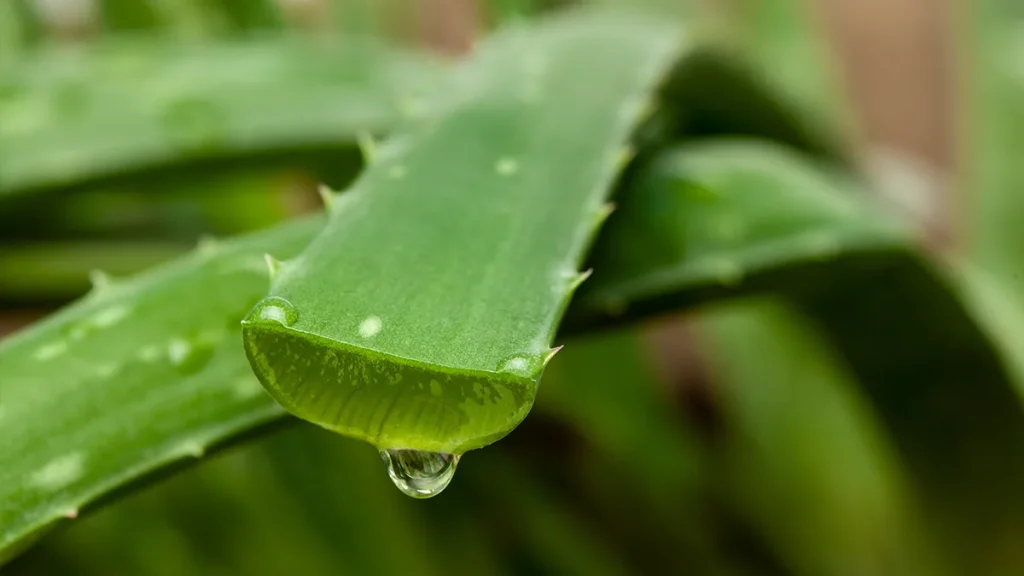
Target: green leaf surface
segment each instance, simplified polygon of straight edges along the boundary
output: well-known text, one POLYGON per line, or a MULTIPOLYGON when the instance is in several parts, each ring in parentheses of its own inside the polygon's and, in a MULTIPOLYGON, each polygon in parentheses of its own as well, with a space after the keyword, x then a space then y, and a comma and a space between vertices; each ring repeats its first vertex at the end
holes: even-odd
POLYGON ((993 314, 979 314, 961 292, 956 271, 929 262, 915 252, 906 234, 869 206, 848 178, 832 175, 787 151, 754 143, 705 143, 662 156, 645 174, 595 247, 593 281, 581 289, 567 318, 566 329, 592 328, 742 294, 771 292, 788 298, 817 321, 850 366, 893 439, 952 562, 972 567, 1020 530, 1024 513, 1012 494, 1024 481, 1024 456, 1016 447, 1024 445, 1024 421, 1013 368, 996 339, 1008 331, 989 324, 993 314))
POLYGON ((906 250, 908 237, 899 227, 871 209, 852 178, 816 164, 777 143, 722 139, 682 146, 661 154, 640 171, 597 243, 589 263, 594 267, 593 280, 582 286, 566 319, 566 328, 578 330, 622 322, 727 296, 802 285, 852 261, 906 250))
POLYGON ((725 429, 714 456, 718 490, 743 518, 758 528, 794 573, 808 576, 854 574, 894 575, 942 573, 932 564, 906 477, 879 422, 849 371, 815 327, 779 301, 765 298, 710 308, 695 319, 697 332, 710 360, 725 429))
POLYGON ((269 248, 298 252, 321 223, 305 219, 225 245, 209 244, 187 257, 127 282, 117 282, 97 288, 85 299, 0 344, 0 560, 7 559, 42 529, 63 517, 74 517, 83 506, 156 468, 201 455, 215 443, 285 414, 266 397, 247 365, 241 349, 238 321, 269 287, 262 253, 269 248))
MULTIPOLYGON (((262 254, 269 251, 285 259, 296 255, 323 226, 319 218, 292 223, 204 250, 81 301, 47 320, 0 343, 0 471, 0 502, 0 549, 7 558, 35 532, 130 481, 271 418, 285 414, 255 389, 231 322, 239 318, 268 288, 262 254), (202 350, 196 358, 211 355, 205 369, 183 376, 172 360, 192 367, 192 350, 202 350), (114 418, 96 418, 97 410, 123 404, 114 418), (23 479, 52 476, 46 486, 36 487, 23 479), (23 446, 45 447, 25 453, 23 446)), ((636 194, 623 195, 619 219, 645 214, 645 196, 658 190, 639 186, 636 194)), ((633 227, 611 224, 605 234, 627 234, 610 246, 629 245, 633 227)), ((720 290, 718 274, 708 274, 703 281, 714 291, 720 290)), ((613 256, 601 256, 600 242, 593 261, 614 260, 613 256)), ((578 300, 573 307, 588 306, 587 300, 578 300)), ((575 317, 594 316, 581 310, 575 317)))
POLYGON ((269 161, 287 162, 316 153, 335 152, 351 143, 356 132, 389 130, 400 117, 433 90, 440 72, 432 62, 388 47, 368 38, 334 39, 320 43, 296 36, 255 36, 250 39, 200 43, 151 38, 125 38, 72 47, 53 47, 32 53, 0 70, 0 191, 0 196, 36 189, 68 186, 123 177, 152 177, 163 168, 182 173, 184 168, 246 161, 264 166, 269 161))
POLYGON ((243 321, 243 336, 253 369, 271 395, 295 415, 340 433, 366 440, 379 447, 458 453, 489 444, 511 431, 528 413, 563 310, 582 278, 578 267, 606 212, 604 205, 620 169, 623 152, 647 102, 681 50, 679 30, 652 21, 594 14, 572 15, 498 33, 454 77, 448 98, 436 118, 391 137, 351 191, 334 200, 326 228, 297 258, 278 264, 270 293, 243 321))

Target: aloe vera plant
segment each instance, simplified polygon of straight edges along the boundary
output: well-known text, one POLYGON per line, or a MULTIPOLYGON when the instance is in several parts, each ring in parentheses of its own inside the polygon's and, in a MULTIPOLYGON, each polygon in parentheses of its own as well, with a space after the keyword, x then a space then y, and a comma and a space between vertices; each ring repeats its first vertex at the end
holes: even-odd
MULTIPOLYGON (((698 437, 679 425, 669 392, 639 399, 629 384, 645 378, 641 359, 613 354, 630 344, 614 339, 555 359, 544 382, 552 388, 539 408, 565 422, 610 457, 615 471, 567 452, 605 513, 617 505, 613 474, 644 488, 654 524, 704 515, 709 498, 754 527, 792 573, 815 574, 848 566, 882 572, 895 545, 876 535, 882 524, 920 531, 952 567, 974 568, 1015 531, 1021 514, 1010 502, 1022 475, 1013 447, 1021 437, 1017 311, 1010 292, 984 272, 932 264, 916 252, 907 232, 869 206, 834 146, 807 128, 807 119, 753 89, 727 55, 690 51, 672 23, 577 12, 512 27, 493 36, 437 90, 438 69, 415 57, 374 44, 370 60, 292 40, 205 43, 228 23, 241 29, 281 24, 264 3, 242 6, 225 2, 183 18, 132 5, 105 26, 165 26, 207 39, 172 55, 164 38, 139 51, 122 42, 39 58, 38 70, 0 54, 0 154, 19 161, 0 164, 0 195, 146 180, 180 172, 191 181, 197 169, 329 158, 347 166, 355 132, 362 132, 369 165, 349 191, 325 197, 329 213, 228 242, 205 242, 192 254, 130 280, 93 273, 94 291, 75 305, 0 344, 0 563, 9 559, 52 526, 171 465, 188 462, 290 412, 383 449, 393 478, 412 495, 435 495, 451 477, 459 454, 506 435, 530 411, 542 372, 563 338, 729 298, 768 292, 797 305, 838 352, 808 346, 775 315, 752 315, 702 333, 716 344, 718 378, 744 397, 730 400, 725 427, 755 440, 698 437), (807 380, 855 380, 877 413, 909 478, 907 498, 886 481, 867 482, 880 497, 864 497, 822 471, 786 481, 810 457, 802 450, 776 458, 802 419, 759 408, 768 378, 785 381, 798 364, 807 380), (200 106, 166 126, 159 110, 110 107, 112 85, 133 105, 184 80, 251 68, 259 55, 287 60, 275 73, 243 75, 251 88, 219 92, 196 80, 200 106), (141 53, 155 63, 138 81, 69 69, 121 70, 141 53), (813 508, 851 500, 840 527, 813 508), (375 146, 368 133, 390 130, 402 113, 423 113, 375 146), (925 527, 903 521, 916 498, 924 504, 925 527), (103 131, 125 134, 104 147, 86 147, 103 131), (779 504, 803 490, 814 492, 800 507, 779 504), (727 475, 725 486, 709 489, 708 472, 727 475), (756 361, 740 339, 760 337, 756 361), (232 110, 224 125, 205 104, 232 110), (39 123, 41 108, 66 115, 39 123), (732 140, 686 143, 724 133, 732 140), (610 198, 620 206, 604 227, 610 198), (282 101, 302 108, 277 115, 282 101), (263 394, 253 371, 280 404, 263 394), (630 145, 640 152, 626 171, 630 145)), ((630 573, 590 521, 570 519, 578 500, 539 484, 496 447, 466 479, 473 506, 493 492, 522 487, 498 514, 540 563, 560 569, 630 573)), ((355 526, 383 500, 349 501, 380 491, 336 475, 337 500, 301 494, 304 509, 334 502, 355 526)), ((699 531, 665 541, 687 554, 672 567, 724 574, 715 543, 699 531)), ((348 542, 354 565, 373 571, 385 530, 348 542)), ((3 262, 0 277, 25 294, 61 275, 20 275, 3 262)), ((328 572, 317 538, 305 538, 309 554, 300 570, 328 572)), ((298 534, 313 535, 283 503, 266 510, 298 534)), ((406 529, 399 540, 427 563, 434 550, 406 529)), ((314 531, 353 530, 314 509, 314 531)), ((330 483, 306 463, 299 483, 330 483)), ((940 573, 915 558, 902 573, 940 573)), ((293 457, 272 465, 285 476, 295 471, 293 457)), ((494 558, 482 553, 473 561, 496 573, 494 558)), ((0 30, 10 30, 9 10, 0 9, 0 30)), ((407 514, 386 515, 393 523, 412 523, 407 514)), ((396 557, 383 570, 407 571, 396 557)), ((459 523, 459 534, 486 538, 459 523)), ((914 533, 898 545, 917 546, 914 533)))
POLYGON ((371 164, 349 192, 328 202, 328 226, 296 259, 270 263, 274 278, 270 293, 243 322, 243 336, 253 369, 271 395, 291 412, 327 428, 371 442, 382 449, 457 454, 489 444, 514 428, 528 413, 562 312, 586 274, 578 270, 588 244, 609 210, 605 204, 645 105, 682 50, 675 27, 611 18, 577 17, 497 34, 455 75, 448 101, 436 118, 394 135, 371 159, 371 164), (457 171, 443 162, 453 156, 460 158, 457 171))
POLYGON ((119 39, 75 50, 51 49, 0 68, 0 196, 37 189, 85 185, 100 180, 153 177, 154 173, 182 175, 183 165, 209 168, 258 158, 282 164, 327 153, 335 155, 351 143, 356 132, 389 130, 399 116, 421 112, 425 95, 433 90, 440 66, 423 57, 384 46, 378 40, 354 38, 318 45, 307 39, 269 38, 217 43, 191 43, 145 39, 119 39), (97 143, 95 135, 113 131, 119 136, 97 143))

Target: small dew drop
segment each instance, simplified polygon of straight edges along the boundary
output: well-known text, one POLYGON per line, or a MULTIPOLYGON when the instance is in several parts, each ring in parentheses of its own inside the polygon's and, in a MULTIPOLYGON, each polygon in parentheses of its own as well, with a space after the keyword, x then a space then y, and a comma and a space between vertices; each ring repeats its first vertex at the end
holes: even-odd
POLYGON ((47 464, 29 475, 27 479, 28 484, 39 489, 49 491, 62 489, 81 478, 84 468, 84 454, 75 452, 53 460, 47 464))
POLYGON ((139 359, 145 362, 153 362, 161 357, 161 351, 159 347, 155 345, 148 345, 139 349, 136 355, 139 359))
POLYGON ((513 175, 519 171, 519 163, 515 159, 508 157, 502 157, 495 165, 495 171, 502 176, 509 176, 513 175))
POLYGON ((397 488, 407 496, 420 499, 430 498, 439 494, 448 486, 454 474, 461 455, 408 449, 387 449, 379 452, 387 467, 389 476, 397 488))
POLYGON ((545 349, 543 353, 522 352, 508 356, 499 361, 496 367, 497 372, 526 378, 534 377, 542 368, 544 355, 548 351, 545 349))
POLYGON ((192 347, 187 340, 175 338, 177 339, 172 339, 168 345, 168 357, 172 364, 178 365, 182 364, 191 352, 192 347))
POLYGON ((97 313, 89 319, 89 323, 96 328, 106 328, 115 325, 127 316, 130 311, 126 306, 116 305, 107 308, 97 313))
POLYGON ((105 379, 109 378, 118 372, 118 366, 115 364, 104 364, 96 367, 95 373, 98 378, 105 379))
POLYGON ((42 346, 35 351, 33 355, 33 358, 38 361, 45 361, 50 360, 65 353, 67 350, 67 343, 64 341, 56 341, 42 346))
POLYGON ((506 361, 502 368, 503 371, 519 371, 526 370, 528 366, 528 362, 525 358, 521 357, 516 357, 506 361))
POLYGON ((382 328, 382 320, 377 316, 369 316, 362 321, 359 326, 359 334, 364 338, 370 338, 378 334, 382 328))
POLYGON ((291 326, 298 320, 298 312, 292 304, 283 298, 274 296, 262 299, 256 306, 250 315, 250 317, 263 320, 276 322, 286 326, 291 326))
POLYGON ((174 338, 169 343, 167 349, 167 357, 175 368, 181 373, 186 375, 198 372, 209 362, 214 353, 214 347, 212 342, 203 341, 193 342, 180 338, 174 338))

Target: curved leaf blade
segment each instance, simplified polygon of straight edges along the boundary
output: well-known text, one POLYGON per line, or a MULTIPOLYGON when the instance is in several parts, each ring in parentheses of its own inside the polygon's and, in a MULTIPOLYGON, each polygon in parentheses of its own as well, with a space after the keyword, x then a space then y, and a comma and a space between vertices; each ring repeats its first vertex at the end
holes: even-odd
POLYGON ((98 288, 83 300, 0 344, 0 560, 8 559, 35 534, 61 518, 75 517, 83 506, 150 471, 184 459, 198 457, 219 441, 284 415, 282 410, 268 399, 249 370, 241 350, 238 321, 269 285, 261 253, 268 248, 300 250, 321 223, 307 219, 234 242, 211 246, 131 281, 98 288))
POLYGON ((599 238, 589 262, 594 270, 593 282, 583 285, 567 315, 566 329, 578 330, 607 325, 729 296, 804 284, 808 279, 819 278, 848 261, 907 250, 908 236, 891 222, 869 209, 850 178, 808 162, 779 144, 751 140, 718 140, 684 145, 662 154, 642 169, 623 197, 622 205, 599 238))
POLYGON ((0 69, 0 190, 0 196, 39 189, 61 187, 188 167, 268 159, 285 161, 346 147, 357 132, 388 130, 409 106, 433 91, 440 71, 424 58, 405 53, 368 38, 350 38, 319 45, 301 37, 267 36, 246 40, 194 43, 147 38, 110 40, 75 48, 47 48, 0 69))

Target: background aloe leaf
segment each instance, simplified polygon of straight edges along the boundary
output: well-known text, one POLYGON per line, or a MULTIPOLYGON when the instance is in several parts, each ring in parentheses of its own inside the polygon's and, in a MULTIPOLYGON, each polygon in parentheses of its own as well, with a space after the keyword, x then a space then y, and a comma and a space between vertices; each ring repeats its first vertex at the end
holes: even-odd
POLYGON ((199 456, 214 443, 284 414, 262 392, 241 354, 238 322, 251 305, 265 293, 268 283, 262 252, 271 247, 297 252, 321 224, 314 221, 301 221, 227 245, 208 245, 186 258, 130 282, 98 286, 88 297, 15 337, 0 342, 0 456, 0 558, 8 558, 35 533, 63 517, 75 516, 81 507, 142 474, 175 461, 199 456), (118 418, 99 417, 116 405, 118 418))
POLYGON ((906 251, 908 235, 870 207, 851 178, 814 162, 776 143, 750 139, 687 144, 659 155, 641 170, 598 241, 589 262, 594 268, 593 282, 582 286, 566 318, 566 328, 575 330, 627 320, 731 295, 802 285, 852 261, 906 251))
POLYGON ((722 499, 736 507, 740 515, 759 528, 795 574, 809 575, 857 573, 884 574, 943 574, 929 549, 914 493, 876 415, 841 360, 815 332, 815 327, 781 302, 765 299, 712 307, 695 319, 711 365, 724 423, 714 456, 722 499))
POLYGON ((603 15, 572 13, 525 28, 511 29, 488 40, 454 78, 450 98, 436 119, 393 137, 352 188, 331 206, 327 227, 297 258, 280 264, 269 295, 243 320, 243 339, 254 371, 274 398, 299 417, 378 446, 459 454, 491 443, 511 431, 527 415, 563 309, 584 275, 577 269, 605 213, 604 204, 619 170, 624 149, 648 99, 680 53, 679 30, 650 21, 603 15))
POLYGON ((142 181, 153 177, 153 170, 173 167, 175 177, 194 176, 187 168, 235 161, 259 165, 271 160, 290 163, 311 156, 318 159, 348 149, 356 132, 389 129, 410 101, 420 101, 436 81, 438 68, 423 58, 400 52, 369 38, 338 39, 325 44, 296 37, 265 37, 238 41, 192 43, 150 39, 119 39, 73 49, 52 48, 31 53, 0 72, 0 195, 33 189, 75 185, 123 176, 139 176, 142 181))
MULTIPOLYGON (((662 157, 667 164, 652 166, 646 186, 640 181, 629 203, 611 220, 594 253, 594 282, 580 291, 565 328, 600 325, 602 316, 624 320, 738 294, 768 291, 788 297, 816 320, 846 359, 887 426, 928 506, 929 519, 943 531, 951 550, 960 548, 966 556, 983 553, 984 543, 1014 533, 1022 512, 1006 503, 1024 468, 1013 447, 1024 443, 1024 423, 1015 385, 983 319, 967 307, 951 274, 914 254, 905 234, 856 198, 851 181, 824 173, 784 151, 750 143, 694 145, 662 157), (993 452, 975 450, 978 445, 1001 447, 993 452)), ((962 561, 975 566, 977 557, 962 561)))
POLYGON ((852 124, 837 76, 839 69, 832 60, 834 55, 825 31, 819 24, 821 7, 798 0, 780 0, 772 2, 762 2, 758 0, 739 0, 731 30, 733 42, 755 69, 768 72, 775 92, 790 101, 799 109, 804 121, 812 125, 828 126, 838 139, 852 124))

